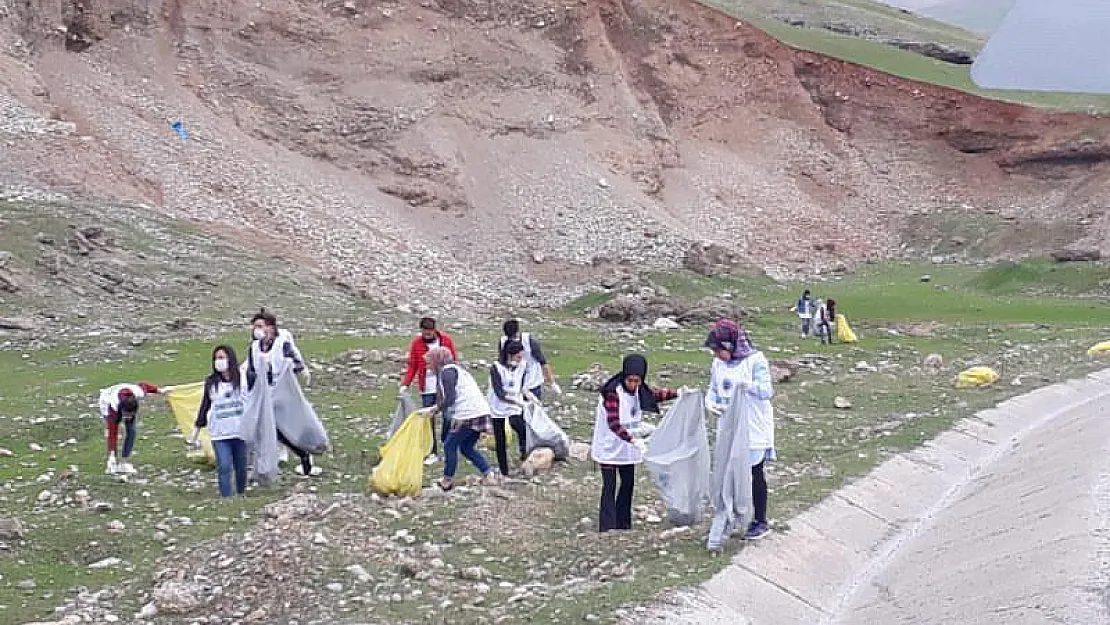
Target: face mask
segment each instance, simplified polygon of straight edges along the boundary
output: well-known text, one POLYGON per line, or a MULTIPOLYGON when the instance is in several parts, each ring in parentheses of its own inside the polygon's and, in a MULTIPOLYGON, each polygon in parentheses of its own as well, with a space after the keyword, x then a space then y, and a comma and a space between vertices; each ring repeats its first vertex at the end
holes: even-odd
POLYGON ((261 328, 255 328, 253 331, 253 335, 254 339, 259 340, 263 340, 266 336, 266 331, 261 328))
POLYGON ((214 360, 214 367, 217 372, 222 373, 226 372, 228 369, 228 361, 222 358, 214 360))

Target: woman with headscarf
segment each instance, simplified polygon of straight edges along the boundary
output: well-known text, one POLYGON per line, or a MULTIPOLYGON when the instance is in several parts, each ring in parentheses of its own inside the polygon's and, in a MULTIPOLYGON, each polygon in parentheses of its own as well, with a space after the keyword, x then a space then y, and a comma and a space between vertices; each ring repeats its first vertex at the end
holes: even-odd
POLYGON ((499 361, 490 366, 490 389, 488 397, 492 417, 496 452, 499 469, 502 475, 509 476, 509 469, 506 430, 506 420, 517 436, 521 462, 526 458, 526 425, 523 414, 526 401, 534 399, 534 394, 526 388, 526 350, 521 342, 513 340, 506 343, 500 351, 499 361))
MULTIPOLYGON (((766 517, 768 492, 764 471, 764 462, 775 459, 773 408, 770 402, 774 395, 769 363, 764 355, 754 347, 744 329, 733 320, 719 320, 709 334, 704 345, 713 351, 715 357, 711 367, 709 388, 706 398, 707 409, 718 418, 718 438, 716 445, 722 453, 714 453, 714 490, 719 491, 718 485, 728 482, 729 475, 750 470, 754 518, 746 529, 745 539, 754 540, 764 537, 770 530, 766 517), (728 453, 732 440, 722 440, 722 432, 735 433, 739 439, 746 433, 748 453, 728 453), (747 426, 745 433, 742 428, 726 428, 724 421, 732 414, 738 414, 747 426), (728 411, 733 397, 741 402, 738 411, 728 411)), ((711 542, 723 541, 731 531, 732 511, 720 509, 733 506, 714 497, 715 521, 721 516, 725 526, 716 540, 711 534, 711 542)), ((710 548, 720 548, 721 544, 711 544, 710 548)))
POLYGON ((436 373, 438 381, 438 403, 426 412, 433 419, 441 414, 450 425, 444 444, 445 463, 444 476, 438 484, 443 491, 450 491, 454 486, 454 476, 457 468, 459 452, 466 457, 482 475, 484 481, 489 482, 492 477, 492 472, 488 462, 476 446, 481 434, 492 432, 490 406, 472 375, 456 364, 450 349, 438 346, 428 350, 426 357, 428 367, 436 373))
POLYGON ((601 387, 591 446, 591 455, 601 468, 603 482, 599 513, 599 532, 631 529, 632 519, 631 512, 636 464, 642 463, 646 445, 643 437, 646 432, 642 418, 643 412, 660 413, 658 402, 674 399, 679 395, 675 390, 662 388, 652 389, 646 383, 648 364, 643 355, 631 354, 624 358, 621 372, 614 376, 601 387), (620 479, 619 491, 617 485, 618 474, 620 479))

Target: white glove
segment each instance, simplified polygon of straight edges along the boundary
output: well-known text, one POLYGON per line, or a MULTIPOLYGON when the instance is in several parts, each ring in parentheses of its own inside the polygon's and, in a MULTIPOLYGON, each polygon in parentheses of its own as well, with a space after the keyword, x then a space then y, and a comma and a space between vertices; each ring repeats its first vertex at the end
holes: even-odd
POLYGON ((190 447, 195 449, 199 448, 198 440, 200 431, 199 428, 194 428, 191 436, 187 442, 190 447))
POLYGON ((550 386, 552 391, 558 396, 562 396, 562 390, 560 386, 557 382, 553 381, 550 386))
POLYGON ((634 438, 632 443, 637 449, 641 454, 646 454, 647 450, 647 444, 645 440, 641 438, 634 438))
POLYGON ((159 389, 159 394, 167 394, 175 390, 177 386, 160 386, 159 389))
POLYGON ((309 369, 305 368, 302 372, 302 376, 304 381, 304 386, 309 387, 311 384, 311 373, 309 369))
POLYGON ((529 402, 539 403, 539 401, 534 394, 530 391, 525 391, 523 395, 525 400, 529 402))
POLYGON ((407 385, 403 385, 403 384, 399 386, 399 394, 404 395, 404 394, 408 394, 409 390, 409 386, 407 385))
POLYGON ((415 413, 421 416, 426 417, 430 417, 434 415, 438 409, 435 405, 430 407, 422 408, 415 411, 415 413))
POLYGON ((706 410, 711 414, 719 417, 723 412, 723 408, 715 404, 706 402, 706 410))
POLYGON ((685 385, 678 389, 678 396, 681 397, 687 394, 694 392, 695 390, 685 385))

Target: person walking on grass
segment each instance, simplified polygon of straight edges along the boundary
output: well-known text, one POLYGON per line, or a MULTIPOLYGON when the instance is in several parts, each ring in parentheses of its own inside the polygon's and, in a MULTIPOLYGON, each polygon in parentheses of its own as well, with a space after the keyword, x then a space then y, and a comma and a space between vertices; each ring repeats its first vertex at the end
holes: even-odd
POLYGON ((806 338, 811 334, 814 311, 814 302, 812 298, 810 290, 806 289, 795 305, 790 310, 798 315, 800 325, 801 337, 806 338))
MULTIPOLYGON (((719 493, 727 489, 716 487, 731 482, 728 476, 750 471, 754 515, 743 537, 748 540, 759 540, 771 530, 767 520, 768 490, 765 475, 765 462, 776 459, 772 400, 774 393, 769 363, 763 353, 755 348, 744 329, 733 320, 720 320, 714 326, 704 343, 714 354, 710 375, 709 390, 706 397, 707 410, 718 417, 718 432, 741 432, 739 427, 726 428, 721 420, 737 413, 747 425, 748 451, 728 449, 733 441, 717 438, 713 469, 714 491, 719 493), (729 411, 732 400, 740 402, 739 411, 729 411)), ((733 505, 716 497, 714 503, 715 525, 720 521, 720 535, 710 547, 720 549, 732 530, 732 522, 736 516, 733 505)))
POLYGON ((621 371, 602 385, 596 412, 591 448, 592 459, 599 463, 603 482, 599 510, 599 532, 632 529, 631 511, 635 478, 635 465, 642 463, 645 450, 643 412, 660 413, 659 403, 679 397, 677 391, 664 388, 651 389, 646 382, 648 363, 644 356, 632 353, 623 359, 621 371))
POLYGON ((311 374, 306 367, 304 358, 296 345, 293 334, 285 329, 279 329, 276 315, 263 309, 252 318, 252 340, 246 372, 248 391, 253 391, 261 373, 265 376, 263 381, 273 389, 271 397, 277 430, 278 443, 294 453, 301 461, 294 471, 303 476, 319 476, 323 469, 313 465, 312 451, 289 439, 287 433, 282 431, 282 424, 300 424, 304 422, 314 422, 322 428, 313 408, 304 398, 295 375, 302 375, 306 384, 310 384, 311 374), (291 373, 293 397, 284 386, 278 388, 278 382, 291 373))
MULTIPOLYGON (((407 394, 412 383, 417 382, 423 408, 429 408, 436 405, 438 383, 435 370, 427 366, 426 356, 433 348, 442 347, 448 350, 453 359, 458 359, 458 354, 452 339, 447 333, 438 329, 436 320, 430 317, 423 317, 419 323, 420 333, 412 340, 408 354, 407 367, 399 388, 400 394, 407 394)), ((425 460, 425 465, 431 465, 437 460, 438 442, 446 439, 447 433, 441 426, 441 437, 437 440, 435 432, 435 418, 428 423, 432 431, 433 446, 430 454, 425 460)))
POLYGON ((195 447, 201 428, 207 428, 216 458, 219 494, 223 497, 244 493, 248 481, 247 468, 247 441, 243 438, 242 423, 247 391, 246 375, 240 368, 235 352, 230 346, 220 345, 214 349, 212 356, 212 372, 205 381, 202 398, 190 443, 195 447), (231 485, 234 477, 234 491, 231 485))
POLYGON ((539 400, 543 395, 543 385, 545 381, 557 396, 561 395, 562 391, 547 360, 540 343, 534 336, 526 332, 521 333, 520 320, 512 319, 503 323, 503 335, 500 340, 499 353, 504 350, 507 344, 512 341, 518 341, 523 346, 524 354, 525 371, 524 388, 528 390, 539 400))
POLYGON ((133 384, 129 383, 119 384, 100 390, 98 406, 101 417, 105 425, 107 453, 106 474, 117 474, 132 475, 137 472, 130 460, 137 437, 138 413, 141 401, 147 394, 160 394, 160 388, 144 381, 133 384), (125 435, 121 457, 117 455, 120 424, 124 425, 125 435))
POLYGON ((829 308, 824 300, 818 298, 815 305, 814 320, 814 330, 820 339, 822 344, 831 344, 833 338, 832 331, 832 323, 833 317, 831 317, 829 308))
POLYGON ((441 346, 428 350, 426 357, 428 367, 436 373, 438 381, 438 400, 435 406, 423 410, 432 420, 442 415, 448 432, 443 444, 444 452, 444 474, 438 485, 444 492, 454 488, 454 479, 460 453, 469 460, 482 476, 485 483, 491 483, 493 476, 488 462, 476 446, 481 434, 492 432, 490 407, 472 375, 457 364, 450 350, 441 346))
POLYGON ((506 343, 501 350, 499 361, 490 366, 490 388, 488 399, 493 420, 493 427, 498 465, 502 475, 509 476, 509 470, 506 429, 506 420, 516 434, 519 450, 520 461, 524 461, 526 457, 526 426, 523 415, 525 402, 535 398, 531 392, 525 389, 525 347, 518 341, 513 340, 506 343))

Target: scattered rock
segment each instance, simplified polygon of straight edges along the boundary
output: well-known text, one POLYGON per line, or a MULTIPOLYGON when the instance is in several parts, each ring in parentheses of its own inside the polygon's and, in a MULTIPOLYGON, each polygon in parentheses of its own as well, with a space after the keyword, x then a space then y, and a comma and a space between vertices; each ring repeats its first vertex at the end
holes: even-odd
POLYGON ((88 569, 102 569, 111 568, 119 565, 123 561, 117 557, 108 557, 88 565, 88 569))
POLYGON ((773 364, 772 363, 771 370, 772 379, 775 384, 788 383, 793 377, 794 373, 791 369, 773 364))
POLYGON ((158 615, 158 609, 155 602, 151 601, 144 605, 141 609, 138 615, 140 619, 151 619, 158 615))
POLYGON ((203 585, 193 582, 169 581, 158 586, 154 591, 153 597, 155 606, 159 613, 176 614, 184 614, 201 607, 207 602, 207 590, 203 585))
POLYGON ((920 275, 919 281, 925 283, 931 282, 933 277, 929 274, 925 274, 921 276, 920 275))
POLYGON ((667 318, 682 324, 698 324, 712 322, 722 318, 741 319, 747 315, 745 309, 736 303, 720 298, 707 297, 692 303, 683 299, 653 295, 645 296, 635 295, 621 295, 601 306, 598 311, 599 317, 607 321, 624 323, 641 322, 651 319, 667 318))
POLYGON ((33 321, 25 318, 8 318, 0 317, 0 329, 20 331, 31 331, 35 329, 35 325, 33 321))
POLYGON ((845 410, 851 409, 853 405, 851 401, 846 398, 842 396, 835 396, 833 403, 834 407, 838 409, 845 410))
POLYGON ((0 518, 0 540, 11 540, 22 539, 24 536, 24 529, 20 520, 14 517, 8 517, 6 518, 0 518))
POLYGON ((533 450, 525 461, 521 465, 521 471, 525 476, 530 477, 540 473, 550 471, 554 464, 555 458, 555 454, 553 450, 545 447, 541 447, 533 450))
POLYGON ((930 353, 923 359, 923 366, 927 372, 933 375, 937 375, 942 372, 944 365, 944 361, 943 356, 937 353, 930 353))
POLYGON ((33 579, 26 579, 21 581, 16 584, 16 588, 22 590, 34 590, 37 586, 37 582, 33 579))
POLYGON ((1093 262, 1101 260, 1101 252, 1097 249, 1065 249, 1063 250, 1058 250, 1052 253, 1052 258, 1057 262, 1093 262))
POLYGON ((887 45, 892 45, 901 49, 939 60, 948 63, 959 65, 971 65, 974 61, 974 56, 969 52, 935 42, 921 42, 897 40, 886 40, 887 45))
POLYGON ((737 253, 717 244, 704 242, 691 245, 687 250, 683 259, 683 267, 697 274, 709 277, 731 273, 742 265, 740 257, 737 253))
POLYGON ((480 581, 489 577, 489 572, 482 567, 478 566, 464 568, 460 572, 460 578, 473 581, 480 581))
POLYGON ((577 461, 583 462, 589 460, 591 448, 590 449, 590 444, 578 442, 571 445, 569 457, 577 461))
POLYGON ((680 329, 681 326, 675 321, 666 317, 659 317, 653 324, 653 328, 659 330, 671 330, 680 329))

